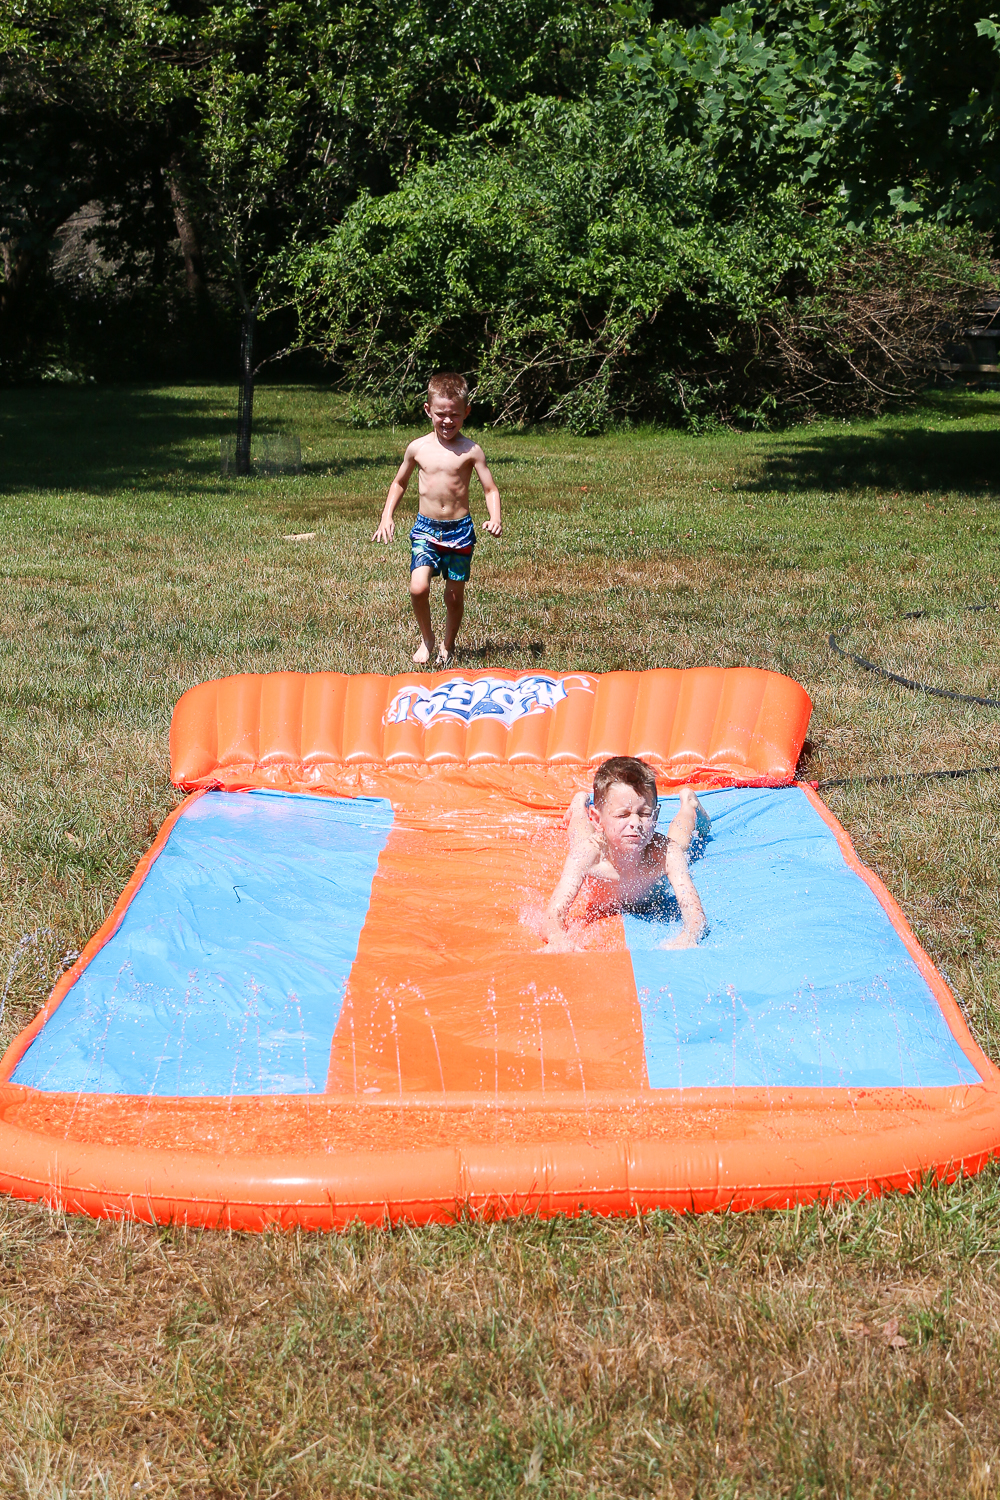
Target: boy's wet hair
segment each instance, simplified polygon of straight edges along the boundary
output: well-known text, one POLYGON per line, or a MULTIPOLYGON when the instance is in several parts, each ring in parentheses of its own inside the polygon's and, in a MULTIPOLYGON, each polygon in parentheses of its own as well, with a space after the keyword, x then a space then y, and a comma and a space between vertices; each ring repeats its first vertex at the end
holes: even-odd
POLYGON ((442 398, 459 402, 467 407, 469 403, 469 389, 466 379, 461 375, 455 372, 440 372, 431 376, 428 385, 428 405, 435 396, 442 398))
POLYGON ((593 804, 600 810, 611 786, 617 783, 625 784, 643 796, 655 807, 658 801, 654 770, 646 763, 638 758, 627 756, 618 756, 606 760, 596 770, 593 783, 593 804))

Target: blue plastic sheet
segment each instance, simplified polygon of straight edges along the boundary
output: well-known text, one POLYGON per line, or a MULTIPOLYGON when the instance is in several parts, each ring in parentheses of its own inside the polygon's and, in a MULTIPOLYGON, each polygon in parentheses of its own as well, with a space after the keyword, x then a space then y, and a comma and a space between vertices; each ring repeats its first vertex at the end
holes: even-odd
MULTIPOLYGON (((624 924, 640 1002, 649 1080, 652 1088, 756 1086, 949 1086, 980 1082, 979 1075, 953 1037, 936 1000, 871 889, 847 866, 835 837, 800 789, 729 789, 701 797, 712 819, 711 837, 691 871, 711 926, 698 948, 666 953, 660 946, 680 929, 661 920, 626 915, 624 924)), ((665 798, 659 821, 664 829, 676 808, 665 798)))
POLYGON ((47 1090, 186 1096, 316 1092, 325 1088, 331 1043, 370 899, 373 876, 394 818, 388 801, 274 794, 208 792, 185 809, 130 905, 116 934, 93 959, 20 1061, 11 1081, 47 1090))

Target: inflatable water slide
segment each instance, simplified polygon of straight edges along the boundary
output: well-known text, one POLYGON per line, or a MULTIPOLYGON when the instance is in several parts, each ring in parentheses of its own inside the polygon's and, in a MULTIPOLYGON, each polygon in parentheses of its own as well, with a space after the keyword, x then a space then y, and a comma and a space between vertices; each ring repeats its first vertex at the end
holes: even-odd
POLYGON ((110 916, 3 1059, 0 1089, 0 1189, 79 1213, 247 1229, 444 1220, 465 1212, 487 1215, 751 1209, 910 1187, 926 1175, 977 1171, 1000 1146, 1000 1074, 976 1044, 953 997, 880 880, 861 865, 842 827, 795 770, 812 707, 804 688, 775 672, 711 669, 604 673, 411 672, 398 677, 282 673, 205 682, 180 698, 170 731, 173 781, 188 794, 166 821, 110 916), (670 950, 677 910, 589 918, 581 903, 572 920, 577 952, 547 952, 541 918, 565 857, 564 811, 605 757, 637 754, 656 768, 664 828, 680 785, 695 784, 713 824, 693 873, 711 926, 696 949, 670 950))

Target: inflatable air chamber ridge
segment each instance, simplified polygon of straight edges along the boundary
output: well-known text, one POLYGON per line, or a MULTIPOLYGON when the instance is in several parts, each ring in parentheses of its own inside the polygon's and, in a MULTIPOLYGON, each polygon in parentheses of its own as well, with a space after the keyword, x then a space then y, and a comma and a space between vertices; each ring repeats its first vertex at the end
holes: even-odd
POLYGON ((908 1187, 924 1175, 976 1171, 1000 1146, 1000 1075, 974 1042, 953 998, 888 894, 811 788, 792 781, 811 709, 805 690, 780 674, 744 669, 628 673, 460 672, 385 677, 287 673, 210 681, 180 698, 170 732, 173 780, 190 795, 167 820, 106 923, 4 1058, 0 1098, 0 1188, 80 1212, 243 1228, 445 1219, 464 1210, 487 1214, 741 1209, 908 1187), (565 856, 564 810, 603 758, 634 753, 655 766, 667 823, 678 786, 694 783, 712 818, 711 836, 692 870, 711 928, 695 950, 666 950, 677 912, 591 918, 580 899, 572 922, 580 952, 549 953, 540 939, 542 916, 565 856))

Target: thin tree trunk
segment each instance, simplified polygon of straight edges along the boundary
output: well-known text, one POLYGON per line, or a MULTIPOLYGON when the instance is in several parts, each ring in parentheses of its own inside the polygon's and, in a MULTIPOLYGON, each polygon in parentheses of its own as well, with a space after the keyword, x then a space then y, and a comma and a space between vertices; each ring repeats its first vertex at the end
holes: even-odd
POLYGON ((2 247, 4 276, 0 291, 0 316, 9 317, 14 302, 25 283, 32 267, 33 257, 28 251, 12 246, 10 242, 3 242, 2 247))
POLYGON ((187 291, 193 301, 201 302, 207 299, 207 283, 202 253, 188 205, 176 171, 176 162, 172 161, 170 167, 164 171, 173 209, 174 219, 185 265, 187 291))
POLYGON ((239 388, 235 469, 237 475, 249 475, 251 471, 251 447, 254 388, 254 352, 255 310, 245 303, 242 322, 241 359, 241 380, 239 388))
POLYGON ((2 246, 4 280, 0 284, 0 361, 12 368, 16 367, 25 354, 25 312, 29 284, 36 269, 36 255, 6 241, 2 246))
POLYGON ((164 221, 166 210, 167 187, 164 172, 154 169, 151 175, 150 188, 152 203, 154 232, 151 273, 154 285, 158 287, 163 285, 165 273, 165 250, 164 221))

